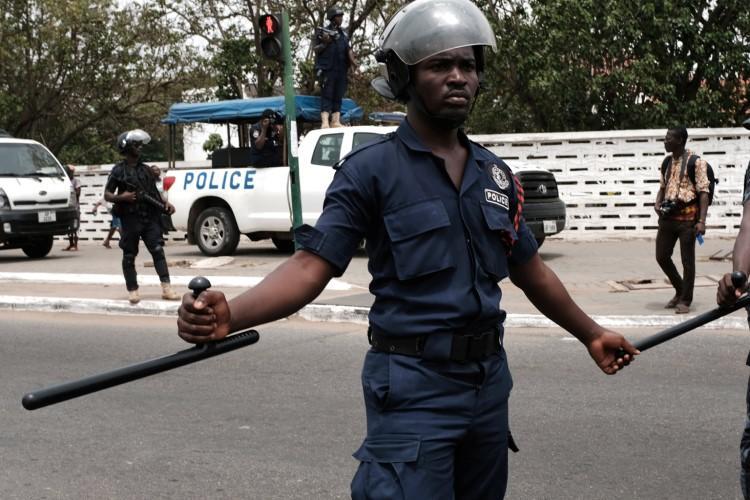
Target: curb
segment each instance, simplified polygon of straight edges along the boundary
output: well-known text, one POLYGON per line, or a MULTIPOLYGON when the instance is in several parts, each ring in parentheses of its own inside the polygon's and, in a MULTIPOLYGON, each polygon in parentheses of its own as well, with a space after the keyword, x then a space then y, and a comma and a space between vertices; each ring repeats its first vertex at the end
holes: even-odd
MULTIPOLYGON (((155 301, 144 300, 135 305, 124 300, 96 299, 55 297, 37 297, 5 295, 0 297, 0 310, 24 311, 60 312, 87 314, 127 314, 172 317, 176 316, 179 302, 155 301)), ((362 325, 368 324, 369 307, 337 305, 313 304, 306 306, 294 315, 309 321, 330 322, 345 322, 362 325)), ((593 319, 602 326, 612 328, 669 327, 683 322, 694 317, 694 315, 684 316, 668 315, 614 315, 610 316, 592 315, 593 319)), ((540 314, 508 314, 504 323, 506 328, 559 328, 552 321, 540 314)), ((732 329, 745 330, 749 324, 744 316, 726 316, 701 327, 709 329, 732 329)))

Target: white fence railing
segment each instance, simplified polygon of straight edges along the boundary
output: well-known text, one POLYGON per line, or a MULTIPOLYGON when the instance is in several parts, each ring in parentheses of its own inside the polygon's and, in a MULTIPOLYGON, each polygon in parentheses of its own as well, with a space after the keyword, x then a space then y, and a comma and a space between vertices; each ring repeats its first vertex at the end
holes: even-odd
MULTIPOLYGON (((617 239, 632 237, 654 237, 658 225, 652 205, 658 188, 659 167, 665 155, 662 141, 667 130, 655 130, 530 134, 502 134, 473 136, 511 164, 515 160, 533 163, 554 173, 558 182, 560 194, 567 207, 566 229, 555 237, 568 240, 617 239)), ((688 148, 699 154, 711 164, 719 181, 707 218, 708 234, 720 236, 733 236, 738 229, 742 211, 741 201, 744 173, 750 159, 750 132, 741 128, 689 129, 688 148)), ((82 214, 80 238, 84 240, 102 240, 108 231, 109 215, 101 212, 96 217, 90 213, 95 202, 101 197, 110 166, 77 166, 77 172, 82 182, 82 214)), ((168 235, 170 240, 184 240, 184 232, 173 232, 168 235)), ((196 165, 178 162, 178 168, 196 165)), ((166 164, 156 163, 164 169, 166 164)))

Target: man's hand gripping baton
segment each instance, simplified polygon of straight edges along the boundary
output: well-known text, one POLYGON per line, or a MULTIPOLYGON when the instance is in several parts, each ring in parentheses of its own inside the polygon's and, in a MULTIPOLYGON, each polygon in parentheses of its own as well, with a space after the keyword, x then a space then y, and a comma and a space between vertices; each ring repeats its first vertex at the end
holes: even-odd
MULTIPOLYGON (((33 410, 61 402, 169 370, 241 348, 256 343, 259 339, 259 334, 254 330, 246 330, 227 337, 219 341, 201 344, 174 354, 134 364, 107 372, 31 392, 23 396, 22 403, 23 407, 28 410, 33 410)), ((191 280, 189 287, 193 292, 195 298, 203 291, 211 286, 209 282, 205 277, 197 277, 191 280)))
MULTIPOLYGON (((721 306, 701 314, 697 316, 646 338, 632 342, 636 349, 643 351, 672 339, 740 309, 750 306, 750 294, 746 293, 733 304, 728 306, 721 306)), ((744 272, 736 271, 732 273, 731 279, 733 285, 736 289, 745 290, 747 277, 744 272)), ((621 349, 617 356, 621 357, 625 355, 625 351, 621 349)))

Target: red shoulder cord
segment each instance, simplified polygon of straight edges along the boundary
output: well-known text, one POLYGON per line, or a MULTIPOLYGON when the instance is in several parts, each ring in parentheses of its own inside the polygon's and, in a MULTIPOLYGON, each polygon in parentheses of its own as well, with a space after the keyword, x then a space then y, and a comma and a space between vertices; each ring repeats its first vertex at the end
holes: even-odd
POLYGON ((513 177, 517 192, 517 207, 516 212, 513 223, 514 224, 514 228, 517 232, 519 229, 520 221, 522 214, 524 199, 524 191, 520 181, 514 174, 513 177))

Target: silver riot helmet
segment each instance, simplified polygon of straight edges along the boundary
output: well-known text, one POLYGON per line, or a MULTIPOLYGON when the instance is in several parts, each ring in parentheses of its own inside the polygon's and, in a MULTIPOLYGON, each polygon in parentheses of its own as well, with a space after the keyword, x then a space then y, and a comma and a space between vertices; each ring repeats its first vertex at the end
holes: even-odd
POLYGON ((150 143, 150 135, 146 132, 140 129, 134 129, 120 134, 117 139, 117 146, 120 153, 125 154, 133 150, 134 147, 150 143))
POLYGON ((496 50, 495 34, 485 16, 475 4, 468 0, 416 0, 404 7, 393 16, 384 30, 376 54, 376 59, 385 65, 385 76, 374 79, 371 84, 377 92, 387 98, 405 101, 409 99, 406 91, 409 81, 409 67, 437 54, 452 49, 471 46, 475 47, 478 75, 481 83, 484 69, 484 53, 482 49, 486 46, 496 50))

